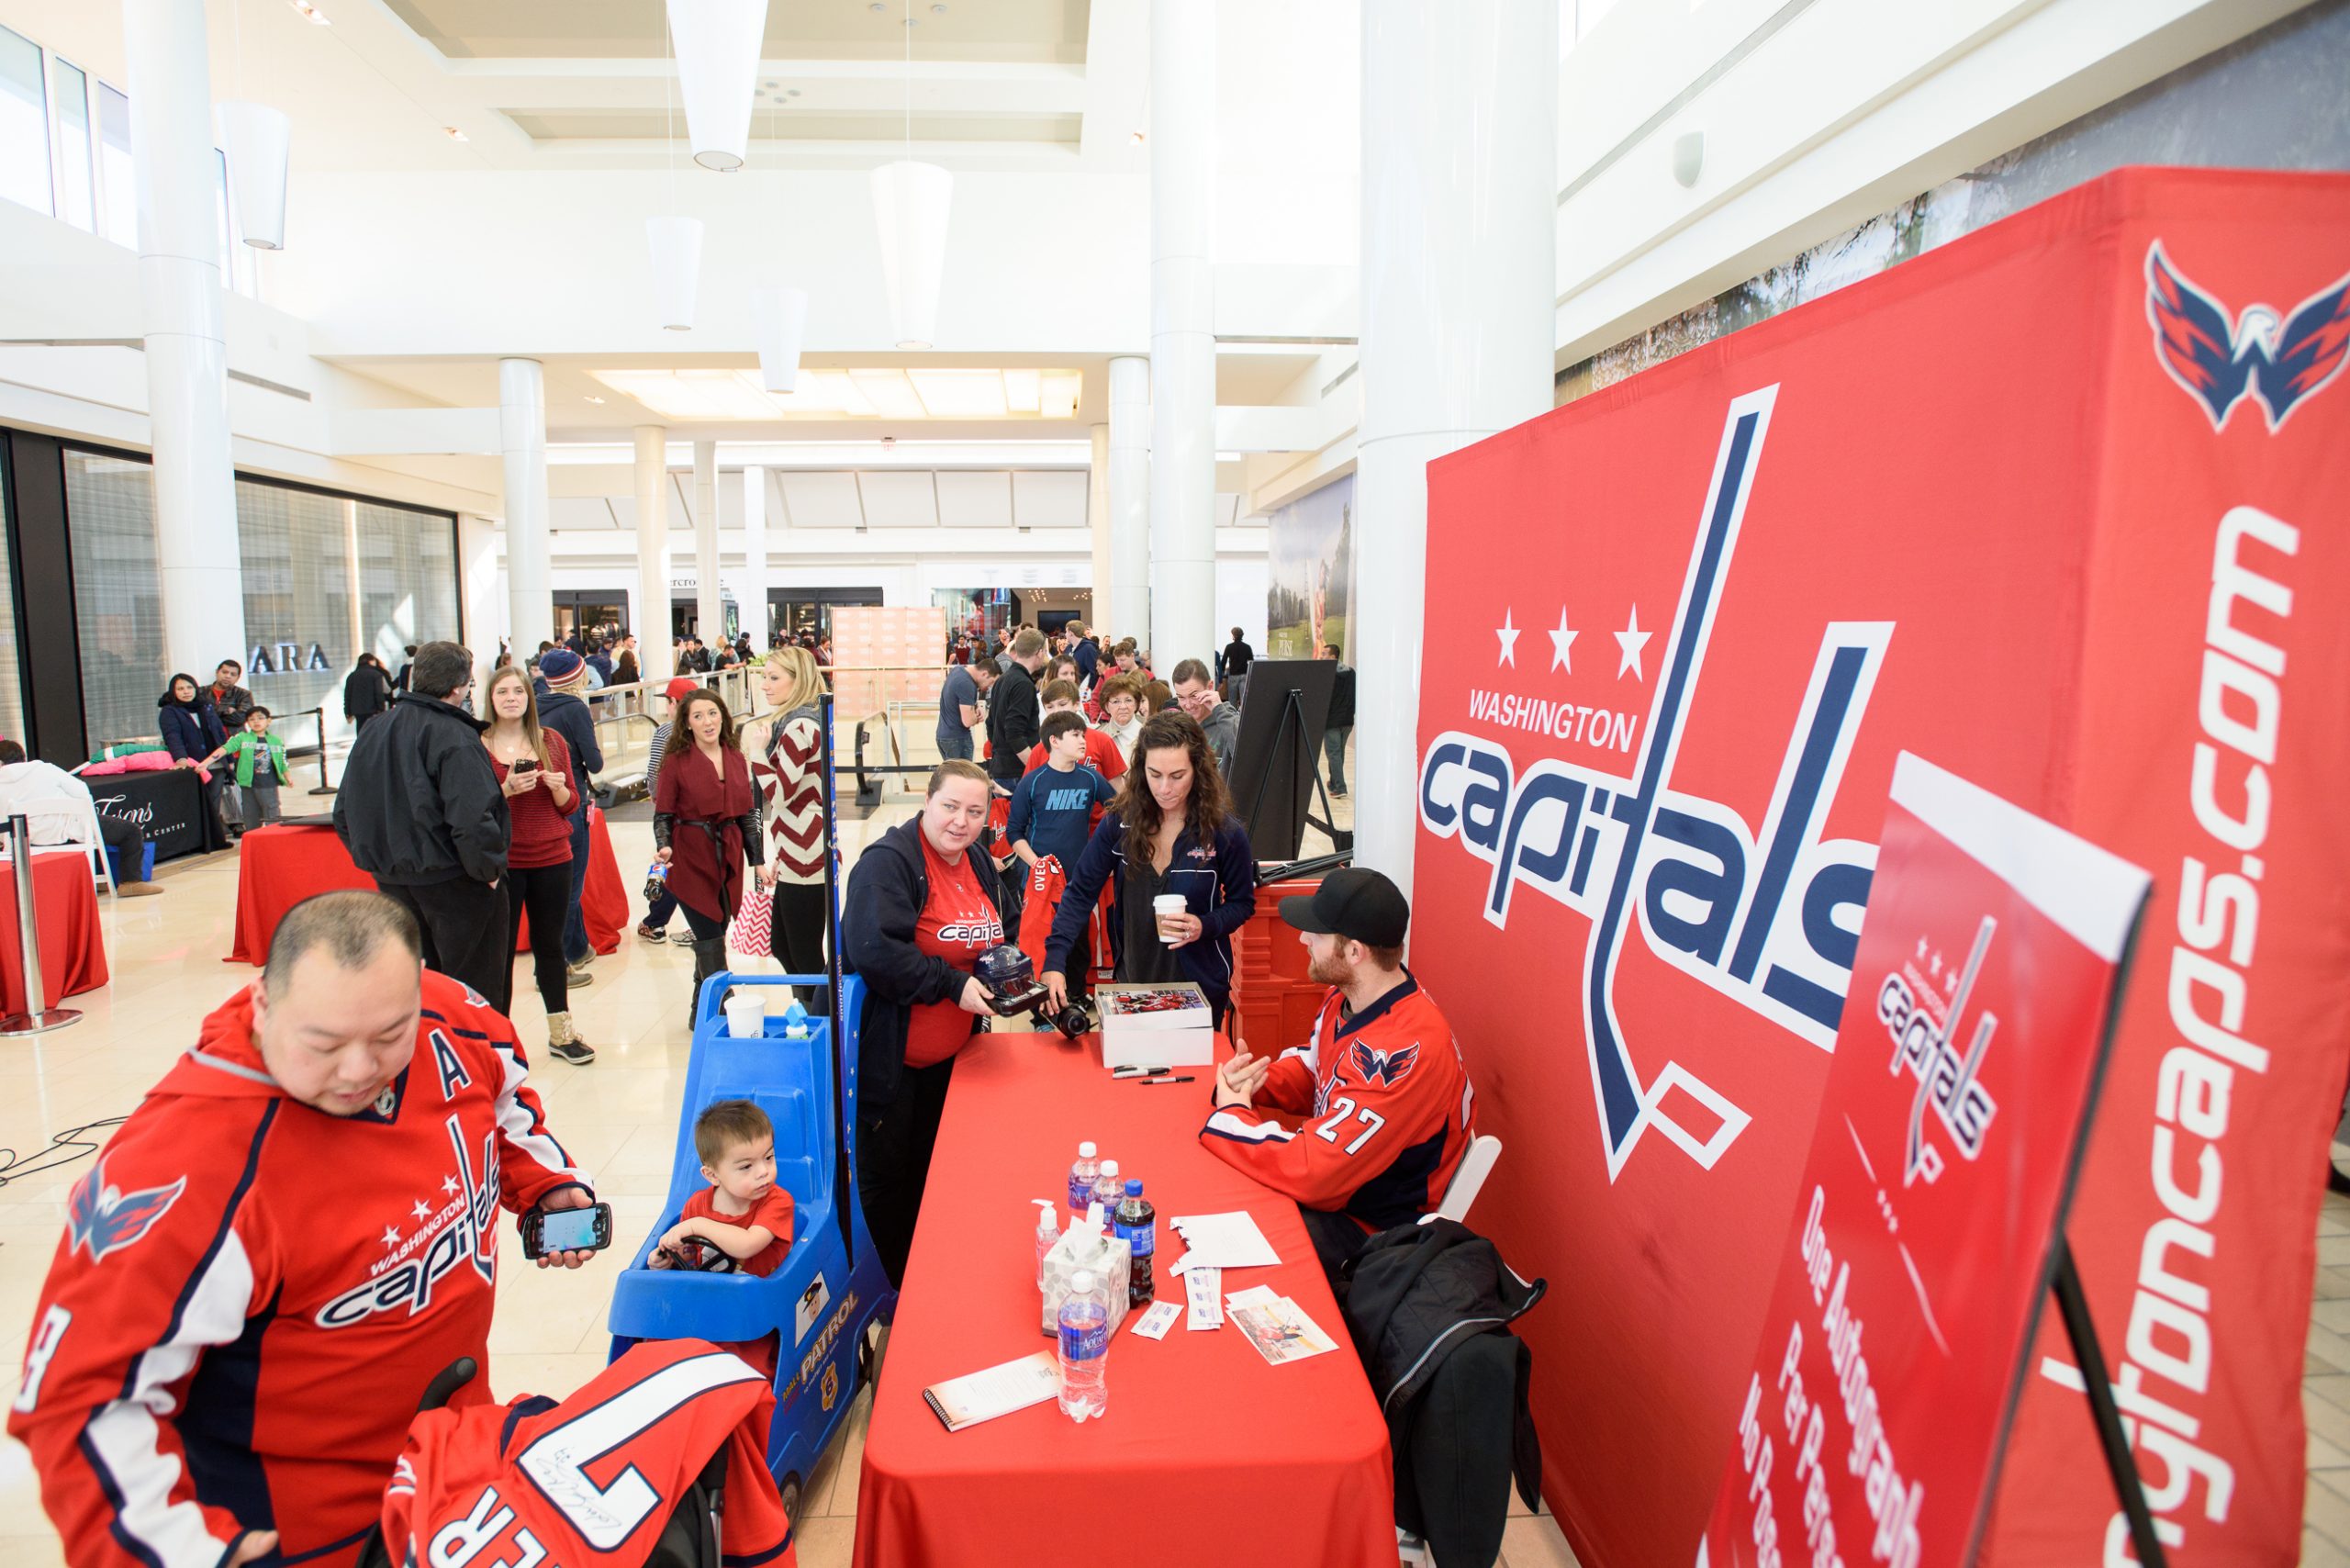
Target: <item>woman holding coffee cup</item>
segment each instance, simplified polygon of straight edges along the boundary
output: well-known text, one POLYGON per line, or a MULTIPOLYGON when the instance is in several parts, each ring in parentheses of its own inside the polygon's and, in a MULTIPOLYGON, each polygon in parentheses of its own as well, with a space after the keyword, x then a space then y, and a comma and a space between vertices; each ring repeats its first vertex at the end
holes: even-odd
POLYGON ((1067 965, 1084 941, 1088 918, 1104 886, 1114 881, 1123 940, 1114 976, 1122 983, 1198 983, 1214 1011, 1218 1027, 1225 1027, 1234 976, 1231 936, 1255 912, 1256 877, 1253 853, 1199 722, 1178 710, 1150 714, 1136 736, 1133 765, 1069 878, 1046 946, 1043 981, 1056 1010, 1067 1002, 1067 965))

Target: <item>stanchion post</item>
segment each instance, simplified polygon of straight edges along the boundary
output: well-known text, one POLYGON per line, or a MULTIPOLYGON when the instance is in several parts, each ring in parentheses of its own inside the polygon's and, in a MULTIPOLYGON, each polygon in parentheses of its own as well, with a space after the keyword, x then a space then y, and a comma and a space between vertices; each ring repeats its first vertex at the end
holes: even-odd
POLYGON ((74 1024, 83 1015, 75 1009, 48 1008, 41 963, 33 875, 33 857, 28 819, 22 814, 11 814, 8 824, 18 923, 26 1011, 0 1018, 0 1036, 20 1036, 37 1035, 74 1024))
POLYGON ((328 762, 327 745, 324 734, 323 706, 308 711, 317 724, 319 738, 319 760, 320 774, 319 785, 308 791, 311 796, 326 795, 337 792, 328 781, 328 762))

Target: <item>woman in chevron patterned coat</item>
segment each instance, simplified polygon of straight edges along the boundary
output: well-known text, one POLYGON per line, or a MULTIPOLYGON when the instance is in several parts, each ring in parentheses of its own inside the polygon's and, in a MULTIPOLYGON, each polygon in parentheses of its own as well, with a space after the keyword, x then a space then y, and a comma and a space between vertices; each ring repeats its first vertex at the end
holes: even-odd
MULTIPOLYGON (((824 686, 812 655, 800 646, 788 646, 767 655, 758 673, 763 693, 773 711, 767 718, 746 727, 743 738, 766 837, 766 864, 759 873, 775 898, 770 949, 788 973, 817 973, 824 970, 826 830, 820 703, 824 686)), ((820 1010, 820 992, 799 987, 802 1005, 820 1010)))

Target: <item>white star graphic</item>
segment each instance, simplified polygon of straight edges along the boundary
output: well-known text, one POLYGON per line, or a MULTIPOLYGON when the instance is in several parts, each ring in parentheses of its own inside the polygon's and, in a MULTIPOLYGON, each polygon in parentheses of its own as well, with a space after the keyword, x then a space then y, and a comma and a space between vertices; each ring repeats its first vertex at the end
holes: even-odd
POLYGON ((1930 961, 1930 969, 1932 974, 1938 977, 1942 974, 1943 968, 1942 957, 1937 949, 1932 955, 1930 961))
POLYGON ((1505 608, 1505 622, 1497 631, 1497 635, 1500 641, 1500 653, 1496 663, 1506 663, 1515 668, 1515 644, 1521 630, 1514 627, 1510 611, 1505 608))
POLYGON ((400 1233, 395 1226, 387 1226, 383 1235, 382 1240, 385 1245, 397 1245, 400 1239, 400 1233))
POLYGON ((430 1206, 423 1201, 419 1201, 413 1205, 412 1214, 417 1219, 421 1220, 428 1218, 432 1212, 430 1206))
POLYGON ((1558 629, 1547 633, 1554 646, 1552 669, 1563 667, 1572 674, 1571 649, 1572 642, 1579 633, 1569 628, 1566 611, 1562 607, 1558 629))
POLYGON ((1926 937, 1921 936, 1917 942, 1916 956, 1920 962, 1926 958, 1929 949, 1929 943, 1926 937))
POLYGON ((1621 652, 1617 678, 1628 670, 1639 679, 1645 680, 1641 659, 1644 647, 1651 633, 1639 629, 1637 622, 1637 608, 1635 604, 1629 617, 1627 630, 1612 633, 1618 642, 1621 652))
POLYGON ((453 1195, 457 1193, 460 1184, 455 1177, 452 1175, 443 1179, 442 1189, 445 1194, 453 1195))

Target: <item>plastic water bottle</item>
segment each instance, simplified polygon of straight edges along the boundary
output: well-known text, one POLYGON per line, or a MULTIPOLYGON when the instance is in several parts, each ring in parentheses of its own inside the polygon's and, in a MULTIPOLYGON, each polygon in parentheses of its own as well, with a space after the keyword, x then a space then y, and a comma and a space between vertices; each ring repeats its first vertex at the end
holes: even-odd
POLYGON ((1059 1238, 1057 1207, 1048 1200, 1032 1200, 1041 1209, 1035 1235, 1035 1253, 1038 1288, 1042 1290, 1044 1286, 1046 1257, 1059 1238))
POLYGON ((788 1040, 804 1042, 811 1037, 811 1030, 808 1014, 802 1003, 795 997, 786 1010, 784 1035, 788 1040))
POLYGON ((1079 1156, 1070 1168, 1068 1187, 1068 1204, 1073 1214, 1081 1215, 1089 1203, 1093 1200, 1095 1186, 1101 1169, 1097 1157, 1097 1146, 1091 1140, 1079 1145, 1079 1156))
POLYGON ((1155 1208, 1143 1197, 1144 1183, 1137 1178, 1124 1182, 1124 1196, 1116 1210, 1113 1223, 1113 1236, 1128 1243, 1131 1254, 1128 1300, 1129 1307, 1136 1310, 1154 1301, 1155 1208))
POLYGON ((1060 1410, 1080 1423, 1090 1417, 1100 1417, 1107 1411, 1106 1365, 1109 1347, 1109 1314, 1099 1276, 1088 1270, 1080 1270, 1072 1276, 1070 1294, 1062 1302, 1058 1318, 1058 1401, 1060 1410))
POLYGON ((1113 1216, 1125 1194, 1125 1185, 1117 1160, 1104 1158, 1100 1163, 1100 1169, 1091 1195, 1093 1201, 1100 1203, 1104 1218, 1113 1216))

